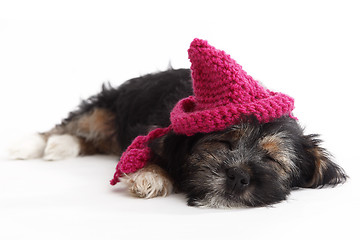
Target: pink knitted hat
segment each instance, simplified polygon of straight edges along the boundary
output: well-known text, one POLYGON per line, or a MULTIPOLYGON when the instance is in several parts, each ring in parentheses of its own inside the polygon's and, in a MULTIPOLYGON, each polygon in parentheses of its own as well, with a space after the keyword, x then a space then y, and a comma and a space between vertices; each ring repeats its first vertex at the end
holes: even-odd
POLYGON ((199 133, 206 133, 223 130, 232 125, 239 123, 243 117, 252 115, 256 117, 260 123, 265 123, 285 115, 291 116, 291 112, 294 108, 294 99, 284 94, 270 91, 262 86, 244 71, 240 65, 227 54, 223 51, 216 49, 206 41, 198 39, 194 39, 188 51, 191 67, 192 74, 194 95, 181 100, 177 103, 170 114, 171 125, 166 128, 159 128, 152 131, 146 136, 138 136, 123 154, 117 166, 114 177, 111 181, 111 185, 115 185, 123 174, 134 172, 145 166, 146 162, 151 158, 151 149, 147 146, 149 141, 162 136, 173 130, 177 134, 181 134, 189 136, 199 133))

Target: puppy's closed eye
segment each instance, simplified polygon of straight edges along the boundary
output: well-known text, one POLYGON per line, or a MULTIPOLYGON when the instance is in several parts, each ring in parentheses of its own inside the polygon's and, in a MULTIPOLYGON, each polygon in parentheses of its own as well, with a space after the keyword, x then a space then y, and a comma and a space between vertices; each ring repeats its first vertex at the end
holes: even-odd
POLYGON ((276 164, 282 168, 286 168, 285 167, 281 161, 279 161, 270 155, 266 155, 264 158, 265 161, 267 162, 271 162, 276 164))
POLYGON ((229 150, 232 151, 234 150, 234 144, 232 142, 224 140, 217 140, 219 141, 215 141, 220 144, 221 144, 229 150))

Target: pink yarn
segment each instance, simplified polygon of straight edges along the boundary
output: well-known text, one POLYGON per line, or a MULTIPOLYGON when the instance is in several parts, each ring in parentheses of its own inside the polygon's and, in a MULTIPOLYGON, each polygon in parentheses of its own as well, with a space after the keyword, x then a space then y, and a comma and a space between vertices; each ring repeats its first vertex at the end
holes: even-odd
POLYGON ((291 116, 291 112, 294 108, 294 99, 284 94, 270 91, 262 86, 244 71, 241 66, 226 53, 209 45, 207 41, 198 39, 194 39, 188 51, 191 67, 192 74, 194 95, 181 100, 177 103, 170 114, 171 125, 167 128, 155 129, 146 136, 138 136, 123 154, 116 168, 114 179, 110 181, 112 185, 116 184, 123 174, 134 172, 145 166, 146 162, 151 158, 151 150, 147 145, 149 141, 162 136, 173 130, 175 133, 189 136, 199 133, 206 133, 223 130, 232 125, 239 123, 242 117, 253 115, 262 123, 265 123, 285 115, 291 116))
POLYGON ((240 65, 235 62, 228 54, 209 45, 206 40, 194 39, 188 51, 191 66, 193 83, 194 95, 180 101, 174 108, 171 113, 171 123, 175 132, 179 134, 184 134, 189 136, 200 132, 205 133, 222 130, 229 126, 237 123, 242 116, 254 115, 260 122, 265 123, 289 113, 294 109, 294 99, 282 93, 276 93, 266 89, 245 72, 240 65))
POLYGON ((140 136, 136 137, 132 143, 122 155, 119 162, 116 167, 116 171, 114 175, 114 178, 110 181, 111 185, 115 185, 119 180, 120 177, 124 174, 135 172, 145 166, 146 162, 151 158, 152 154, 151 149, 147 145, 147 143, 154 139, 158 138, 168 133, 172 130, 171 126, 165 128, 159 128, 152 131, 146 136, 140 136))

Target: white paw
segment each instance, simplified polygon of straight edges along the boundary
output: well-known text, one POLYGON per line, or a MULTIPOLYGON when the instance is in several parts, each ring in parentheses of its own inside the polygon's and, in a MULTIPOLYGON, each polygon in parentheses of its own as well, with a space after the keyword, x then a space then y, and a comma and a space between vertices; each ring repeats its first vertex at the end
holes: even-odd
POLYGON ((9 154, 9 157, 13 159, 30 159, 41 158, 43 155, 46 144, 46 142, 44 138, 39 134, 31 134, 18 141, 11 146, 8 150, 9 154))
POLYGON ((169 178, 165 176, 163 172, 159 172, 158 168, 155 170, 143 168, 132 174, 130 174, 126 180, 129 185, 129 190, 138 197, 145 198, 151 198, 155 197, 160 196, 164 197, 172 193, 173 187, 172 183, 169 178))
POLYGON ((77 138, 73 136, 66 134, 62 135, 54 135, 49 138, 44 152, 44 157, 42 157, 46 160, 56 160, 75 157, 79 155, 80 151, 80 144, 77 138))

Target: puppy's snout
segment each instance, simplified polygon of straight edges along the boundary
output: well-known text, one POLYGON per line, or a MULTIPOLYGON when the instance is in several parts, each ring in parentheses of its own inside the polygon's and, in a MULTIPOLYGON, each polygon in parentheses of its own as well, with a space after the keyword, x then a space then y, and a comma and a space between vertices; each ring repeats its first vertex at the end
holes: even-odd
POLYGON ((250 184, 250 177, 248 173, 244 170, 240 168, 230 168, 226 170, 227 182, 228 185, 231 190, 237 192, 242 190, 242 189, 250 184))

